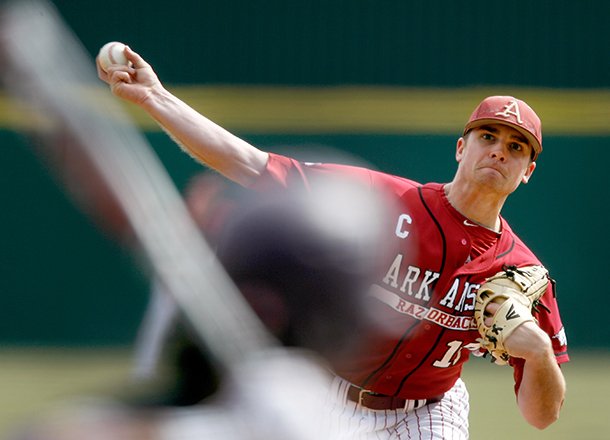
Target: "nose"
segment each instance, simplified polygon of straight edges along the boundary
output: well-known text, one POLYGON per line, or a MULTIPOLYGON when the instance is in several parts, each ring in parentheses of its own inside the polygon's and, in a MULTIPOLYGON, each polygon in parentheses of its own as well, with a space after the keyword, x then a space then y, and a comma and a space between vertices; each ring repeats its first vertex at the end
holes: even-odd
POLYGON ((500 142, 496 142, 492 147, 490 151, 490 157, 497 160, 503 163, 506 159, 506 154, 504 146, 500 142))

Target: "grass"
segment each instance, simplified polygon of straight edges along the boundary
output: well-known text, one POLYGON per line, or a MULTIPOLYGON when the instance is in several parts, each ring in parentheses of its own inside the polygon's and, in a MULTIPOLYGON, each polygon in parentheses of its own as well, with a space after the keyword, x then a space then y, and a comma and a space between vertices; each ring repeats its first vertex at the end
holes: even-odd
POLYGON ((610 413, 607 405, 610 388, 609 368, 610 364, 610 352, 599 353, 571 352, 571 361, 562 367, 567 384, 567 395, 560 419, 547 429, 540 431, 528 425, 521 417, 516 404, 513 391, 512 368, 488 365, 487 361, 476 359, 467 364, 463 377, 467 384, 471 395, 471 409, 470 418, 472 439, 512 440, 517 439, 564 440, 606 440, 610 438, 610 413))
MULTIPOLYGON (((598 440, 610 438, 610 418, 607 401, 610 394, 610 379, 608 375, 610 363, 610 352, 598 353, 572 352, 572 361, 563 368, 568 385, 568 395, 560 420, 543 432, 529 427, 521 417, 516 406, 512 389, 512 370, 507 367, 498 367, 474 358, 465 368, 464 377, 471 394, 471 439, 511 440, 515 439, 598 440)), ((111 393, 121 388, 128 380, 131 357, 127 349, 70 350, 52 349, 4 349, 0 353, 0 436, 4 438, 11 429, 66 399, 86 395, 101 395, 111 393)))
POLYGON ((71 398, 87 395, 98 395, 121 386, 129 377, 130 358, 128 350, 13 349, 0 351, 0 438, 6 438, 6 433, 10 432, 15 426, 27 422, 28 418, 34 417, 53 407, 58 403, 71 398))

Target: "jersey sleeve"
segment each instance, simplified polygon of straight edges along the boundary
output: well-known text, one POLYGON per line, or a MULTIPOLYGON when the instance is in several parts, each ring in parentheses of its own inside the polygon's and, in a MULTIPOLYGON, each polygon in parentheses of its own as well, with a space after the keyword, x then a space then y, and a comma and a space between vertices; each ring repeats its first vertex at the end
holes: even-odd
POLYGON ((323 178, 345 178, 361 184, 371 185, 374 173, 368 169, 354 166, 326 163, 301 162, 295 159, 274 153, 269 153, 269 158, 265 169, 261 175, 249 188, 259 191, 269 191, 290 188, 296 188, 303 187, 310 189, 311 185, 323 178))
MULTIPOLYGON (((554 282, 549 285, 545 294, 541 299, 542 304, 534 314, 539 326, 548 334, 551 339, 553 349, 558 365, 569 361, 566 333, 560 317, 554 282)), ((515 393, 517 393, 521 384, 523 373, 523 369, 525 363, 523 359, 513 358, 510 364, 514 367, 515 393)))
POLYGON ((279 189, 288 187, 289 182, 295 179, 289 176, 293 173, 299 173, 300 167, 299 162, 291 158, 272 153, 269 153, 268 161, 263 172, 259 177, 249 188, 259 191, 266 191, 279 189))
POLYGON ((274 153, 269 153, 269 158, 265 169, 259 178, 249 187, 254 190, 264 192, 292 188, 304 188, 309 189, 318 182, 325 182, 324 178, 342 178, 372 190, 395 193, 401 193, 412 187, 419 186, 418 182, 357 166, 328 163, 319 163, 301 162, 295 159, 274 153))

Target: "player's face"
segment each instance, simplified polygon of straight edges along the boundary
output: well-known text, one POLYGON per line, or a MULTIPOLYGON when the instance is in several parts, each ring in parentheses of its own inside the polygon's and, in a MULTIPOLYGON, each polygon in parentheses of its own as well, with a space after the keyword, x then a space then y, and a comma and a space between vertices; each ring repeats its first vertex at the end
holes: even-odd
POLYGON ((501 194, 507 195, 514 191, 521 183, 527 183, 536 166, 535 162, 531 161, 532 147, 524 136, 518 131, 508 126, 501 124, 491 124, 473 129, 465 136, 459 140, 457 145, 456 156, 462 176, 471 182, 484 186, 501 194))

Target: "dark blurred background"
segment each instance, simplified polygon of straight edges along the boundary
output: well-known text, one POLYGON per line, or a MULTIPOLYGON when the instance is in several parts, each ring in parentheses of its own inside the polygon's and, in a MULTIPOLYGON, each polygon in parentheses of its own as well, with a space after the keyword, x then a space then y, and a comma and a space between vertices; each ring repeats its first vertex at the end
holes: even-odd
MULTIPOLYGON (((314 161, 319 150, 332 149, 360 157, 379 169, 421 181, 449 181, 454 174, 454 145, 471 110, 487 94, 513 94, 531 103, 543 119, 544 149, 532 182, 518 190, 505 208, 504 216, 547 266, 558 283, 558 298, 571 347, 608 350, 610 326, 605 325, 606 270, 610 267, 607 233, 607 172, 610 161, 610 2, 605 0, 573 1, 479 1, 334 0, 295 2, 276 0, 204 0, 128 2, 121 1, 89 2, 55 1, 57 8, 93 57, 106 41, 121 40, 143 55, 153 66, 165 84, 212 119, 261 148, 281 152, 288 149, 314 161)), ((2 158, 0 241, 0 341, 3 345, 78 346, 126 345, 133 340, 148 298, 148 280, 125 247, 110 237, 75 207, 17 130, 21 123, 0 94, 0 154, 2 158)), ((159 128, 132 112, 180 189, 202 168, 178 149, 159 128)))
POLYGON ((227 83, 253 84, 320 85, 369 84, 452 87, 488 84, 509 84, 540 87, 608 87, 608 60, 609 36, 607 22, 610 11, 610 4, 602 0, 575 2, 564 0, 515 1, 507 2, 483 0, 458 1, 352 0, 312 0, 301 2, 278 0, 190 0, 135 2, 83 2, 75 0, 59 0, 54 3, 92 54, 110 39, 126 42, 148 57, 161 77, 168 83, 208 84, 227 83))

